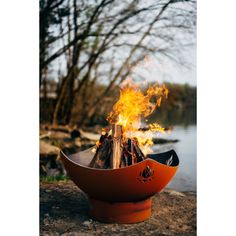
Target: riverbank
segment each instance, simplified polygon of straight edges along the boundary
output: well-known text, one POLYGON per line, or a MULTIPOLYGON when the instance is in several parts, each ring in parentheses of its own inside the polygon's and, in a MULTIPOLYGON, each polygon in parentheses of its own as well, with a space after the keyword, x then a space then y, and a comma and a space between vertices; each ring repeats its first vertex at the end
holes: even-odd
POLYGON ((153 197, 152 212, 151 218, 144 222, 133 224, 106 224, 91 220, 87 215, 89 204, 85 194, 70 180, 58 181, 50 182, 40 181, 40 235, 61 235, 65 236, 94 235, 163 235, 185 235, 187 236, 196 235, 196 192, 178 192, 170 189, 166 189, 153 197))

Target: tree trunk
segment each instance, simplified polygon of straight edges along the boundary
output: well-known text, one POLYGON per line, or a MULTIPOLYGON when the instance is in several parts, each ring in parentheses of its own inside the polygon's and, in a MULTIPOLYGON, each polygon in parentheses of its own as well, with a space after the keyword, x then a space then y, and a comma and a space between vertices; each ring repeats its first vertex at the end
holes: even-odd
POLYGON ((72 110, 74 99, 73 89, 74 85, 74 79, 75 77, 73 72, 68 74, 68 76, 62 84, 62 87, 57 100, 54 111, 53 116, 53 125, 55 126, 59 124, 63 124, 64 125, 69 123, 70 121, 72 110))
MULTIPOLYGON (((64 125, 69 123, 71 118, 72 111, 74 100, 74 83, 76 76, 77 76, 76 71, 79 55, 77 41, 74 45, 73 50, 72 61, 72 65, 68 71, 68 74, 64 81, 64 82, 60 91, 58 97, 54 111, 53 118, 53 125, 63 124, 64 125)), ((74 39, 76 38, 77 34, 78 27, 77 20, 77 5, 76 0, 74 0, 73 3, 73 11, 74 33, 74 39)), ((70 64, 70 57, 68 57, 69 62, 68 63, 68 67, 70 64)))
POLYGON ((47 68, 45 68, 43 74, 43 78, 42 82, 43 86, 42 91, 43 89, 43 97, 46 98, 47 98, 47 72, 48 74, 47 68))

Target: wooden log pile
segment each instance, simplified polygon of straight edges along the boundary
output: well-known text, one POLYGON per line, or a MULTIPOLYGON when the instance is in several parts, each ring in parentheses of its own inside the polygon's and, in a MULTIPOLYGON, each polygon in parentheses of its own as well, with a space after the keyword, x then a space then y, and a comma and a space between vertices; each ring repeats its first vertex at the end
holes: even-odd
POLYGON ((138 142, 136 138, 130 139, 125 140, 123 136, 122 127, 121 125, 112 125, 112 134, 108 134, 107 132, 103 131, 99 141, 97 144, 97 148, 94 156, 91 162, 90 161, 89 167, 95 168, 106 169, 115 169, 129 166, 144 160, 144 155, 138 145, 138 142))

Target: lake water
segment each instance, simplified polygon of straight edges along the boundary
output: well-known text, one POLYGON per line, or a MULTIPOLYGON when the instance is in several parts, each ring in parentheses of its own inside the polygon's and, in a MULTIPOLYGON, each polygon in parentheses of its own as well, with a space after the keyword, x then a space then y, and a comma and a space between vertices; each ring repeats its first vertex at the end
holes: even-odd
POLYGON ((158 145, 158 144, 153 147, 154 152, 158 153, 173 149, 175 150, 179 158, 180 162, 179 168, 176 174, 172 180, 167 187, 174 189, 178 191, 196 191, 196 125, 191 125, 186 127, 184 126, 175 126, 171 133, 160 134, 157 136, 161 138, 172 139, 178 139, 180 142, 166 144, 162 145, 158 145))

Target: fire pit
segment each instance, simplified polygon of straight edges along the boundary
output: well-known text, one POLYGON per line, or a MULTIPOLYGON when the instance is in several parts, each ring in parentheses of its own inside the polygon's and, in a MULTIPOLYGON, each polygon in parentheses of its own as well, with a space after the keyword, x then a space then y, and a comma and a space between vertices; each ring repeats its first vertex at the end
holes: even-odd
POLYGON ((96 147, 76 154, 68 157, 61 151, 61 157, 68 174, 78 187, 82 189, 88 196, 90 200, 91 206, 89 214, 92 218, 105 222, 128 223, 140 222, 151 216, 151 196, 160 191, 165 187, 174 175, 178 167, 179 163, 178 157, 174 150, 158 154, 153 154, 151 149, 153 134, 159 132, 165 132, 163 127, 156 123, 149 124, 146 131, 142 131, 142 119, 150 115, 161 103, 163 97, 167 97, 169 91, 163 84, 162 87, 156 86, 149 87, 145 93, 136 85, 128 83, 120 92, 120 98, 114 105, 112 110, 109 114, 107 119, 112 127, 102 129, 100 138, 96 143, 96 147))
POLYGON ((90 200, 91 207, 89 214, 91 218, 104 222, 129 223, 133 223, 143 221, 147 219, 151 216, 151 196, 161 191, 169 182, 173 177, 178 169, 179 161, 178 157, 175 151, 171 150, 167 152, 158 154, 149 154, 145 160, 127 167, 116 169, 102 169, 90 168, 88 166, 92 159, 94 154, 92 148, 67 157, 62 151, 61 154, 61 158, 69 176, 79 188, 83 190, 88 196, 90 200), (165 164, 170 157, 172 157, 172 161, 171 165, 165 164))

